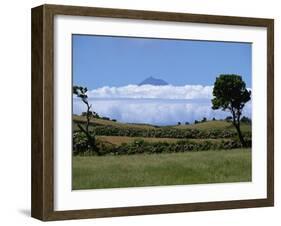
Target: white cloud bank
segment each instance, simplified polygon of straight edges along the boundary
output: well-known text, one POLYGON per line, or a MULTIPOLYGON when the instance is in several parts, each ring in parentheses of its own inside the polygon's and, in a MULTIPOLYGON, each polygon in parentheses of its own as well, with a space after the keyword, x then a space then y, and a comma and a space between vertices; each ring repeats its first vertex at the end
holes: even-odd
POLYGON ((144 85, 140 86, 136 85, 126 85, 128 86, 116 87, 109 87, 107 86, 93 90, 88 92, 88 97, 99 98, 150 98, 173 99, 193 99, 212 98, 212 92, 213 86, 192 85, 178 86, 168 85, 164 86, 144 85))
MULTIPOLYGON (((93 110, 97 112, 102 116, 110 117, 111 119, 115 119, 122 122, 137 123, 146 123, 158 125, 172 125, 178 122, 184 123, 188 122, 192 123, 196 120, 200 120, 204 117, 210 119, 214 118, 221 119, 231 114, 218 110, 214 111, 211 107, 212 90, 213 86, 203 86, 199 85, 195 86, 191 85, 181 86, 161 86, 143 85, 145 86, 127 85, 129 86, 117 87, 104 87, 97 89, 88 92, 89 100, 93 107, 93 110)), ((81 112, 86 110, 85 105, 78 99, 74 97, 73 106, 73 110, 75 114, 80 114, 81 112)), ((251 118, 251 103, 249 102, 245 107, 243 114, 251 118)))

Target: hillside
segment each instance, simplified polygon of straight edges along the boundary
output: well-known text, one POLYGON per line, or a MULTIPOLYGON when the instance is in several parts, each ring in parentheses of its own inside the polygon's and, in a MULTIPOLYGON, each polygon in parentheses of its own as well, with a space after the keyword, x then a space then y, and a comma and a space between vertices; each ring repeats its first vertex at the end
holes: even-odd
MULTIPOLYGON (((172 127, 174 128, 185 129, 189 129, 208 130, 214 129, 231 130, 235 130, 235 129, 231 122, 228 122, 224 120, 215 120, 217 121, 212 121, 200 122, 196 124, 182 125, 178 125, 172 127)), ((250 132, 251 130, 251 124, 241 123, 241 130, 244 132, 250 132)))
MULTIPOLYGON (((119 128, 141 129, 151 129, 164 128, 185 129, 195 129, 207 131, 216 129, 221 130, 235 130, 235 129, 231 122, 228 122, 224 120, 209 121, 197 123, 197 124, 184 125, 166 126, 156 126, 148 124, 142 124, 124 123, 115 121, 100 119, 92 118, 90 122, 91 122, 92 125, 101 126, 111 126, 119 128)), ((241 130, 244 132, 251 132, 251 124, 241 123, 241 130)), ((87 117, 74 115, 73 117, 73 121, 76 122, 86 122, 86 118, 87 117)))
MULTIPOLYGON (((100 119, 94 118, 93 117, 90 121, 92 125, 97 125, 106 126, 106 125, 110 126, 126 128, 130 128, 135 129, 133 128, 140 129, 153 129, 157 127, 152 125, 146 124, 141 124, 125 123, 109 120, 100 119)), ((86 117, 82 116, 73 115, 73 121, 76 122, 86 122, 86 117)))

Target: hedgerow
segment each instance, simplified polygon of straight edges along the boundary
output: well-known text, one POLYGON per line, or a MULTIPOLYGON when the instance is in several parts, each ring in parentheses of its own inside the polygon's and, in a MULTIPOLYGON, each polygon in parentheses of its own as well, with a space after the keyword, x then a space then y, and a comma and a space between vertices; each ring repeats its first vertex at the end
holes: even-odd
MULTIPOLYGON (((97 147, 102 155, 120 155, 143 154, 166 153, 186 152, 193 151, 200 151, 228 149, 242 148, 240 141, 237 139, 232 139, 224 140, 213 142, 207 140, 207 141, 196 142, 188 140, 189 139, 179 141, 175 143, 161 142, 147 142, 141 139, 138 139, 131 143, 124 143, 120 146, 114 145, 110 143, 101 142, 97 142, 97 147)), ((87 146, 87 142, 83 134, 75 131, 73 138, 73 155, 95 155, 95 152, 91 151, 89 146, 87 146)), ((246 139, 248 147, 251 147, 251 139, 246 139)))
MULTIPOLYGON (((127 128, 117 127, 106 125, 108 126, 96 126, 91 129, 96 135, 105 136, 118 136, 141 137, 145 137, 168 138, 178 138, 183 139, 181 138, 205 139, 228 138, 233 138, 237 136, 236 130, 214 129, 207 130, 189 129, 163 128, 148 129, 134 128, 127 128)), ((251 137, 251 132, 243 132, 244 137, 251 137)))

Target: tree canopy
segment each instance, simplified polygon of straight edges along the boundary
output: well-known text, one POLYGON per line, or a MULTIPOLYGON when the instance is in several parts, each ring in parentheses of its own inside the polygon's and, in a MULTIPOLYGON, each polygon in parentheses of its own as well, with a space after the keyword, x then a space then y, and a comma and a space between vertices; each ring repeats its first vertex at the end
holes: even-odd
POLYGON ((245 83, 240 75, 230 74, 223 74, 216 78, 213 90, 212 108, 213 110, 221 109, 225 111, 229 111, 232 115, 232 120, 233 124, 237 130, 239 138, 243 146, 245 146, 245 142, 241 133, 240 128, 240 120, 242 113, 242 111, 245 105, 251 98, 251 91, 247 89, 245 83))

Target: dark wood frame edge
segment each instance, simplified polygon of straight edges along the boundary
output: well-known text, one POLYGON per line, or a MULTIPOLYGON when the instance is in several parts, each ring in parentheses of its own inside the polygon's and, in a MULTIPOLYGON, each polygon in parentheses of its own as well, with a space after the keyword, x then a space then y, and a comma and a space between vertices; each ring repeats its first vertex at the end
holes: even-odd
POLYGON ((102 8, 85 7, 54 5, 42 5, 32 9, 32 107, 32 136, 31 140, 32 144, 32 164, 31 171, 32 175, 31 188, 31 216, 44 221, 74 219, 107 217, 152 214, 171 213, 193 211, 213 210, 243 208, 273 206, 274 204, 274 19, 236 17, 193 14, 160 12, 102 8), (88 16, 119 18, 185 22, 205 23, 231 25, 252 26, 267 27, 267 97, 268 101, 267 110, 267 129, 268 133, 267 142, 267 199, 261 199, 230 201, 174 204, 164 205, 129 207, 79 210, 61 211, 54 211, 53 174, 53 85, 53 24, 55 15, 65 15, 88 16))

